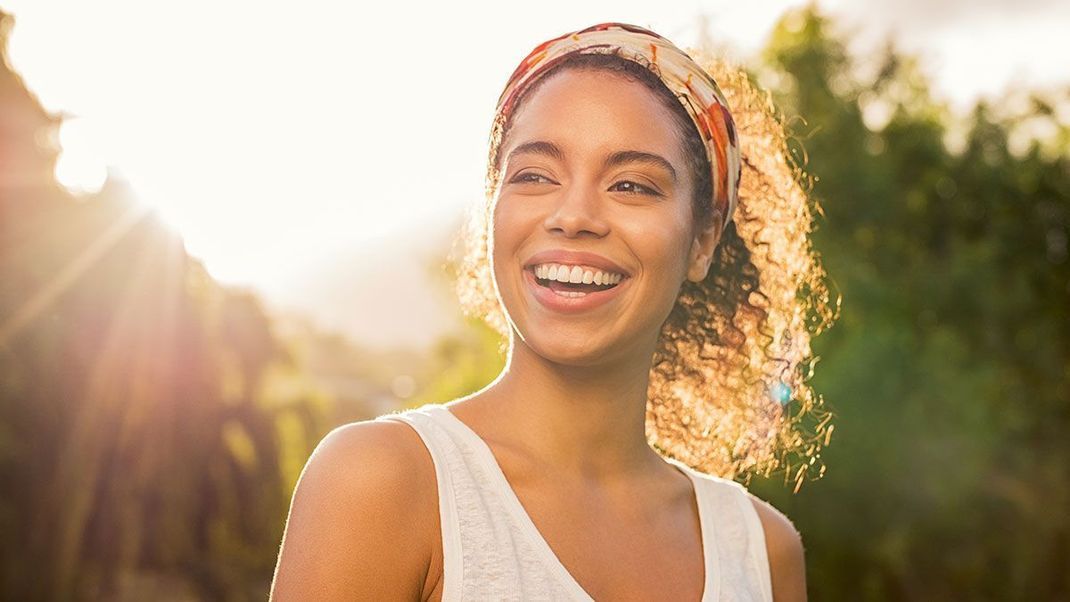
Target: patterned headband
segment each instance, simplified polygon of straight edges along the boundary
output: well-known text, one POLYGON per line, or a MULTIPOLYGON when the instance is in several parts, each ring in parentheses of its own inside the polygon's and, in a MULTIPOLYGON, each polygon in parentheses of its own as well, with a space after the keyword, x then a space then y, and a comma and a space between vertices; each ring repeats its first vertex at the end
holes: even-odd
POLYGON ((668 40, 653 31, 639 26, 614 22, 599 24, 543 42, 523 59, 508 81, 497 105, 496 118, 505 120, 523 91, 542 74, 568 56, 574 54, 615 54, 649 68, 680 101, 696 126, 703 140, 711 168, 715 205, 723 210, 724 219, 722 230, 732 218, 738 201, 738 189, 741 172, 741 158, 734 123, 723 95, 713 78, 688 55, 668 40))

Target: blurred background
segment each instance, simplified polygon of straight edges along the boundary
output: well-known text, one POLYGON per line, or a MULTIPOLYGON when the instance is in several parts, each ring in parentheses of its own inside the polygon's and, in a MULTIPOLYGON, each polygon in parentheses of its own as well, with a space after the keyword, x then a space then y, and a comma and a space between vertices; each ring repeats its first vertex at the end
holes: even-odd
POLYGON ((492 330, 463 318, 451 293, 447 255, 467 204, 481 200, 486 144, 495 101, 516 63, 541 40, 603 20, 648 26, 685 47, 703 47, 743 63, 783 110, 796 160, 815 178, 812 191, 823 207, 814 241, 843 300, 841 319, 813 342, 819 360, 812 382, 836 420, 823 476, 793 494, 783 475, 751 481, 751 490, 786 512, 804 536, 811 600, 1070 600, 1070 45, 1070 4, 1051 0, 855 2, 679 2, 654 8, 638 2, 542 2, 532 7, 447 3, 360 7, 322 3, 4 1, 0 3, 0 590, 4 600, 266 600, 292 490, 306 458, 324 434, 340 424, 475 391, 494 378, 503 365, 492 330))

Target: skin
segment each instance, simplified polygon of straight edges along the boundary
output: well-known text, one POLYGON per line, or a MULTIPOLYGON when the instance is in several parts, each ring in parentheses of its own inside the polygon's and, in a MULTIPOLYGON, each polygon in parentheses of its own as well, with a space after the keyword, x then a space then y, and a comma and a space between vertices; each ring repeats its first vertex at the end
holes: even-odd
MULTIPOLYGON (((604 72, 566 71, 547 81, 521 108, 502 147, 503 173, 494 208, 491 258, 495 284, 513 329, 506 369, 486 388, 446 406, 487 443, 532 521, 571 575, 596 600, 700 599, 705 581, 698 513, 690 480, 651 449, 644 433, 650 363, 659 333, 685 278, 700 282, 706 276, 719 235, 719 228, 698 229, 691 219, 691 180, 669 111, 644 86, 604 72), (633 278, 614 300, 591 311, 566 316, 544 308, 528 291, 521 268, 533 253, 554 248, 590 251, 610 258, 628 271, 633 278), (636 150, 664 157, 676 173, 647 161, 605 167, 605 157, 619 150, 636 150), (511 152, 519 145, 533 141, 553 142, 563 156, 511 152)), ((442 559, 436 480, 431 458, 418 435, 407 425, 389 422, 357 422, 331 431, 311 457, 295 491, 271 594, 272 600, 441 599, 442 559)), ((800 534, 781 512, 751 495, 764 529, 775 601, 806 601, 804 554, 800 534)))

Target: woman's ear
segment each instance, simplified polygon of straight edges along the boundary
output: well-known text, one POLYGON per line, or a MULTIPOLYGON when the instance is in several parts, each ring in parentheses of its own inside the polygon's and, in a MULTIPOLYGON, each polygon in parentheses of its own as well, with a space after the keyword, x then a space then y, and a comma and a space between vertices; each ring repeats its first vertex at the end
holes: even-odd
POLYGON ((714 256, 714 251, 721 235, 721 222, 719 213, 713 216, 708 225, 702 228, 693 239, 689 256, 687 279, 694 282, 702 282, 706 277, 714 256))

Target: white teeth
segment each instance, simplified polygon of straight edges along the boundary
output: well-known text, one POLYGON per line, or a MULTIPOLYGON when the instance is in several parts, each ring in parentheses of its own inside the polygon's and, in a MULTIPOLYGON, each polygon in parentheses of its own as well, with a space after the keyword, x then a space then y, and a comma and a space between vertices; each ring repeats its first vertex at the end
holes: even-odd
POLYGON ((541 279, 556 280, 563 283, 582 283, 587 284, 594 283, 599 285, 619 283, 624 278, 622 274, 606 272, 593 268, 589 268, 582 266, 571 266, 559 264, 543 264, 535 266, 534 271, 535 275, 541 279))

